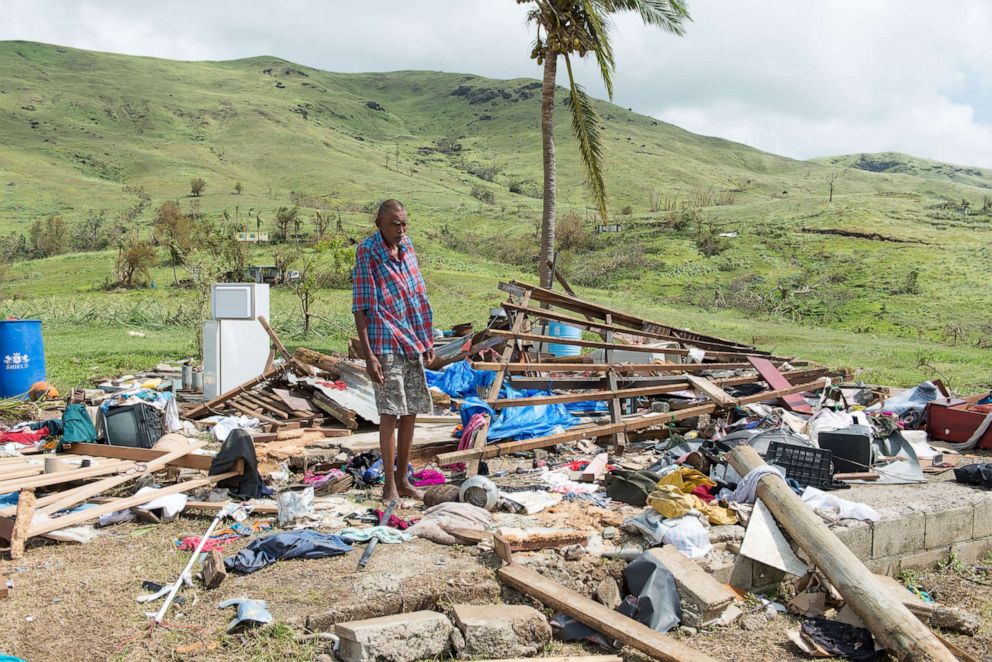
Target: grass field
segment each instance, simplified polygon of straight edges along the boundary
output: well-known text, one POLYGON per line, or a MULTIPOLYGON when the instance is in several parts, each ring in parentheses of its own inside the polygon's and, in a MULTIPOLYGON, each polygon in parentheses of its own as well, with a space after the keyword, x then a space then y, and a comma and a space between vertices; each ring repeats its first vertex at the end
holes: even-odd
MULTIPOLYGON (((134 226, 146 235, 155 209, 167 199, 243 229, 271 231, 276 208, 299 205, 307 233, 314 213, 330 214, 346 236, 359 238, 371 229, 369 208, 385 196, 398 197, 410 208, 414 236, 441 325, 483 319, 500 298, 496 285, 501 278, 533 278, 540 190, 539 89, 532 79, 501 81, 433 71, 335 75, 267 56, 228 62, 180 62, 98 53, 25 42, 0 43, 0 235, 27 233, 31 223, 59 213, 78 234, 86 219, 102 213, 108 224, 131 208, 134 226), (192 199, 188 182, 196 176, 208 182, 203 195, 192 199)), ((897 154, 851 155, 798 162, 717 138, 701 136, 601 101, 613 220, 624 226, 620 234, 596 234, 564 105, 558 107, 559 193, 567 245, 559 265, 584 294, 634 308, 661 321, 759 343, 764 347, 836 365, 866 368, 865 379, 905 384, 942 374, 962 389, 989 385, 992 293, 986 285, 992 238, 992 174, 980 169, 936 163, 897 154)), ((62 386, 191 354, 194 329, 178 322, 192 295, 172 286, 172 271, 164 262, 153 270, 153 287, 127 292, 106 290, 115 251, 73 252, 9 263, 0 272, 0 313, 43 318, 51 377, 62 386)), ((347 291, 327 288, 319 293, 317 329, 311 338, 299 338, 300 314, 292 292, 276 292, 273 319, 292 344, 341 349, 351 327, 347 291)), ((271 248, 258 248, 253 263, 271 262, 271 248)))

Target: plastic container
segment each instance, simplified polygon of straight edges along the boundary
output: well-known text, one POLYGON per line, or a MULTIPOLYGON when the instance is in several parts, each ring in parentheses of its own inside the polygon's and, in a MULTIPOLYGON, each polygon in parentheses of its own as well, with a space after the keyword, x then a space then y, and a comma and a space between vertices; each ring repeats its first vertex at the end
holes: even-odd
POLYGON ((810 486, 820 489, 831 489, 839 487, 847 487, 847 485, 833 480, 832 461, 832 452, 826 449, 810 448, 779 442, 771 442, 765 457, 766 462, 784 468, 787 478, 794 479, 803 487, 810 486))
POLYGON ((46 375, 41 320, 1 320, 0 328, 0 394, 3 398, 26 395, 34 381, 45 381, 46 375))
MULTIPOLYGON (((553 337, 577 340, 581 339, 581 329, 577 327, 556 321, 551 321, 548 326, 548 335, 553 337)), ((555 356, 559 357, 568 356, 578 356, 581 352, 581 347, 574 345, 551 343, 548 347, 549 352, 555 356)))

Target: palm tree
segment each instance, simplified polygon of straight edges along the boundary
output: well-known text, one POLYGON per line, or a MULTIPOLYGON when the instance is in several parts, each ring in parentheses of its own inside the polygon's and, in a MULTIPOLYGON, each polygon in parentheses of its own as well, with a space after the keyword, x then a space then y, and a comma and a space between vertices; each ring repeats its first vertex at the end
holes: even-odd
POLYGON ((554 121, 553 117, 558 59, 562 57, 568 74, 569 92, 568 103, 571 113, 572 132, 578 140, 587 182, 602 219, 607 220, 607 195, 602 163, 602 147, 597 116, 587 95, 573 77, 572 58, 577 55, 580 59, 590 53, 596 58, 609 99, 613 96, 612 76, 616 65, 610 39, 613 15, 625 12, 638 12, 644 22, 680 36, 684 33, 683 23, 690 19, 684 0, 517 0, 518 4, 534 4, 528 13, 528 21, 537 24, 537 34, 531 57, 544 67, 541 106, 541 122, 543 142, 543 172, 544 180, 540 270, 542 287, 550 287, 553 275, 548 265, 554 257, 556 189, 556 161, 553 131, 554 121))

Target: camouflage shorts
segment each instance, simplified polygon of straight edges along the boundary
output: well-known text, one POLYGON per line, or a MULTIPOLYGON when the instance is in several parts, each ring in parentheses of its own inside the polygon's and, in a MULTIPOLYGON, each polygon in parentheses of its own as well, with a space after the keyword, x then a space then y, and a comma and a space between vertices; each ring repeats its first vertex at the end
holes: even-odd
POLYGON ((423 363, 421 356, 411 357, 400 354, 384 354, 378 356, 384 376, 384 385, 373 384, 376 403, 379 414, 403 416, 410 414, 431 414, 433 409, 432 399, 427 386, 423 363))

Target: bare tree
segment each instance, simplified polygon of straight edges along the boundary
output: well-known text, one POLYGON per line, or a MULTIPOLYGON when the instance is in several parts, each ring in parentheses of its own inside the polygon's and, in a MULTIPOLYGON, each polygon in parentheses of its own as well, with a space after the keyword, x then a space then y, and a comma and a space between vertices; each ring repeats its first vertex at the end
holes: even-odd
POLYGON ((841 178, 843 174, 842 171, 836 169, 832 170, 828 178, 829 194, 828 202, 832 203, 832 199, 834 194, 835 186, 836 182, 841 178))

